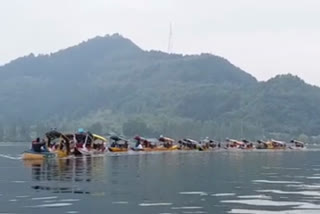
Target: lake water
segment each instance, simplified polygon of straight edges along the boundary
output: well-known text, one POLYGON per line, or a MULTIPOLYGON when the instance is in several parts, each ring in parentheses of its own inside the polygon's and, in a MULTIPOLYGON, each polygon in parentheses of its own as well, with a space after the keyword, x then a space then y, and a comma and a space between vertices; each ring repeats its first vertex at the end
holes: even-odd
POLYGON ((297 214, 320 213, 320 151, 315 150, 297 151, 229 151, 225 150, 213 152, 175 152, 144 154, 133 153, 117 155, 111 154, 95 157, 88 157, 73 159, 25 162, 19 159, 20 153, 28 148, 28 144, 18 144, 2 143, 0 147, 0 213, 44 213, 48 214, 67 213, 100 214, 104 213, 157 214, 220 213, 297 214))

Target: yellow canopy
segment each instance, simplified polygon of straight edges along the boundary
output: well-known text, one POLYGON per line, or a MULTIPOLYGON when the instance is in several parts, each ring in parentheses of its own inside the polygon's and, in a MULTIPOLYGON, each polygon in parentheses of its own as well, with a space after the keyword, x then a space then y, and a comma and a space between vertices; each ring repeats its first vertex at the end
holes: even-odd
POLYGON ((107 139, 99 135, 93 134, 92 134, 94 138, 94 140, 100 140, 106 142, 107 142, 107 139))

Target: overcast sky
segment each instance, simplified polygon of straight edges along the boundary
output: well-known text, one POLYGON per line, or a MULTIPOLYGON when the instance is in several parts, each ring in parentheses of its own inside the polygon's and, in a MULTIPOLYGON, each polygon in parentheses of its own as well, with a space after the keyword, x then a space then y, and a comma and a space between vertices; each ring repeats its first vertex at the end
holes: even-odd
POLYGON ((228 59, 234 64, 255 76, 260 80, 264 80, 281 73, 292 73, 298 75, 310 83, 320 85, 320 0, 314 0, 154 0, 12 0, 0 0, 0 65, 6 63, 15 58, 31 53, 50 53, 76 44, 84 40, 100 35, 110 34, 118 32, 134 41, 138 45, 144 49, 153 49, 167 51, 170 21, 173 25, 172 52, 188 54, 205 52, 219 55, 228 59))

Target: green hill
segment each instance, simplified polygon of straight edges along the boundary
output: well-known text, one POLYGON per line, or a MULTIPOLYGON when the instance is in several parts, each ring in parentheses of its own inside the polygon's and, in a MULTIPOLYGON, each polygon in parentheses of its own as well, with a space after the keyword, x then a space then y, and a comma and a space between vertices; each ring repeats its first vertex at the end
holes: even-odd
POLYGON ((209 54, 189 55, 169 54, 157 51, 144 51, 129 40, 117 34, 91 39, 76 46, 47 55, 34 56, 33 54, 16 59, 0 68, 0 140, 26 140, 30 135, 38 135, 53 126, 66 131, 71 131, 80 126, 102 133, 116 132, 130 136, 136 134, 151 136, 163 134, 175 137, 187 136, 197 138, 208 136, 222 139, 226 137, 248 137, 252 138, 271 137, 294 137, 303 134, 310 136, 319 136, 320 124, 320 89, 305 83, 300 79, 291 75, 278 76, 266 82, 259 82, 252 76, 223 58, 209 54))

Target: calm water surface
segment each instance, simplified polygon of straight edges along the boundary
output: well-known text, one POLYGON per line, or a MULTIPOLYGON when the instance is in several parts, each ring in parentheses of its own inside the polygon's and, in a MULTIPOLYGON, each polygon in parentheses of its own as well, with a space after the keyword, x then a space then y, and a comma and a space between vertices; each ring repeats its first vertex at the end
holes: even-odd
POLYGON ((20 158, 20 153, 28 148, 29 144, 19 144, 1 143, 0 148, 0 213, 44 213, 48 214, 67 213, 118 213, 145 214, 232 213, 244 213, 273 214, 320 213, 320 151, 313 150, 301 151, 277 151, 273 152, 259 151, 234 151, 200 152, 173 152, 149 154, 123 154, 119 155, 109 154, 103 156, 72 159, 24 162, 20 158))

